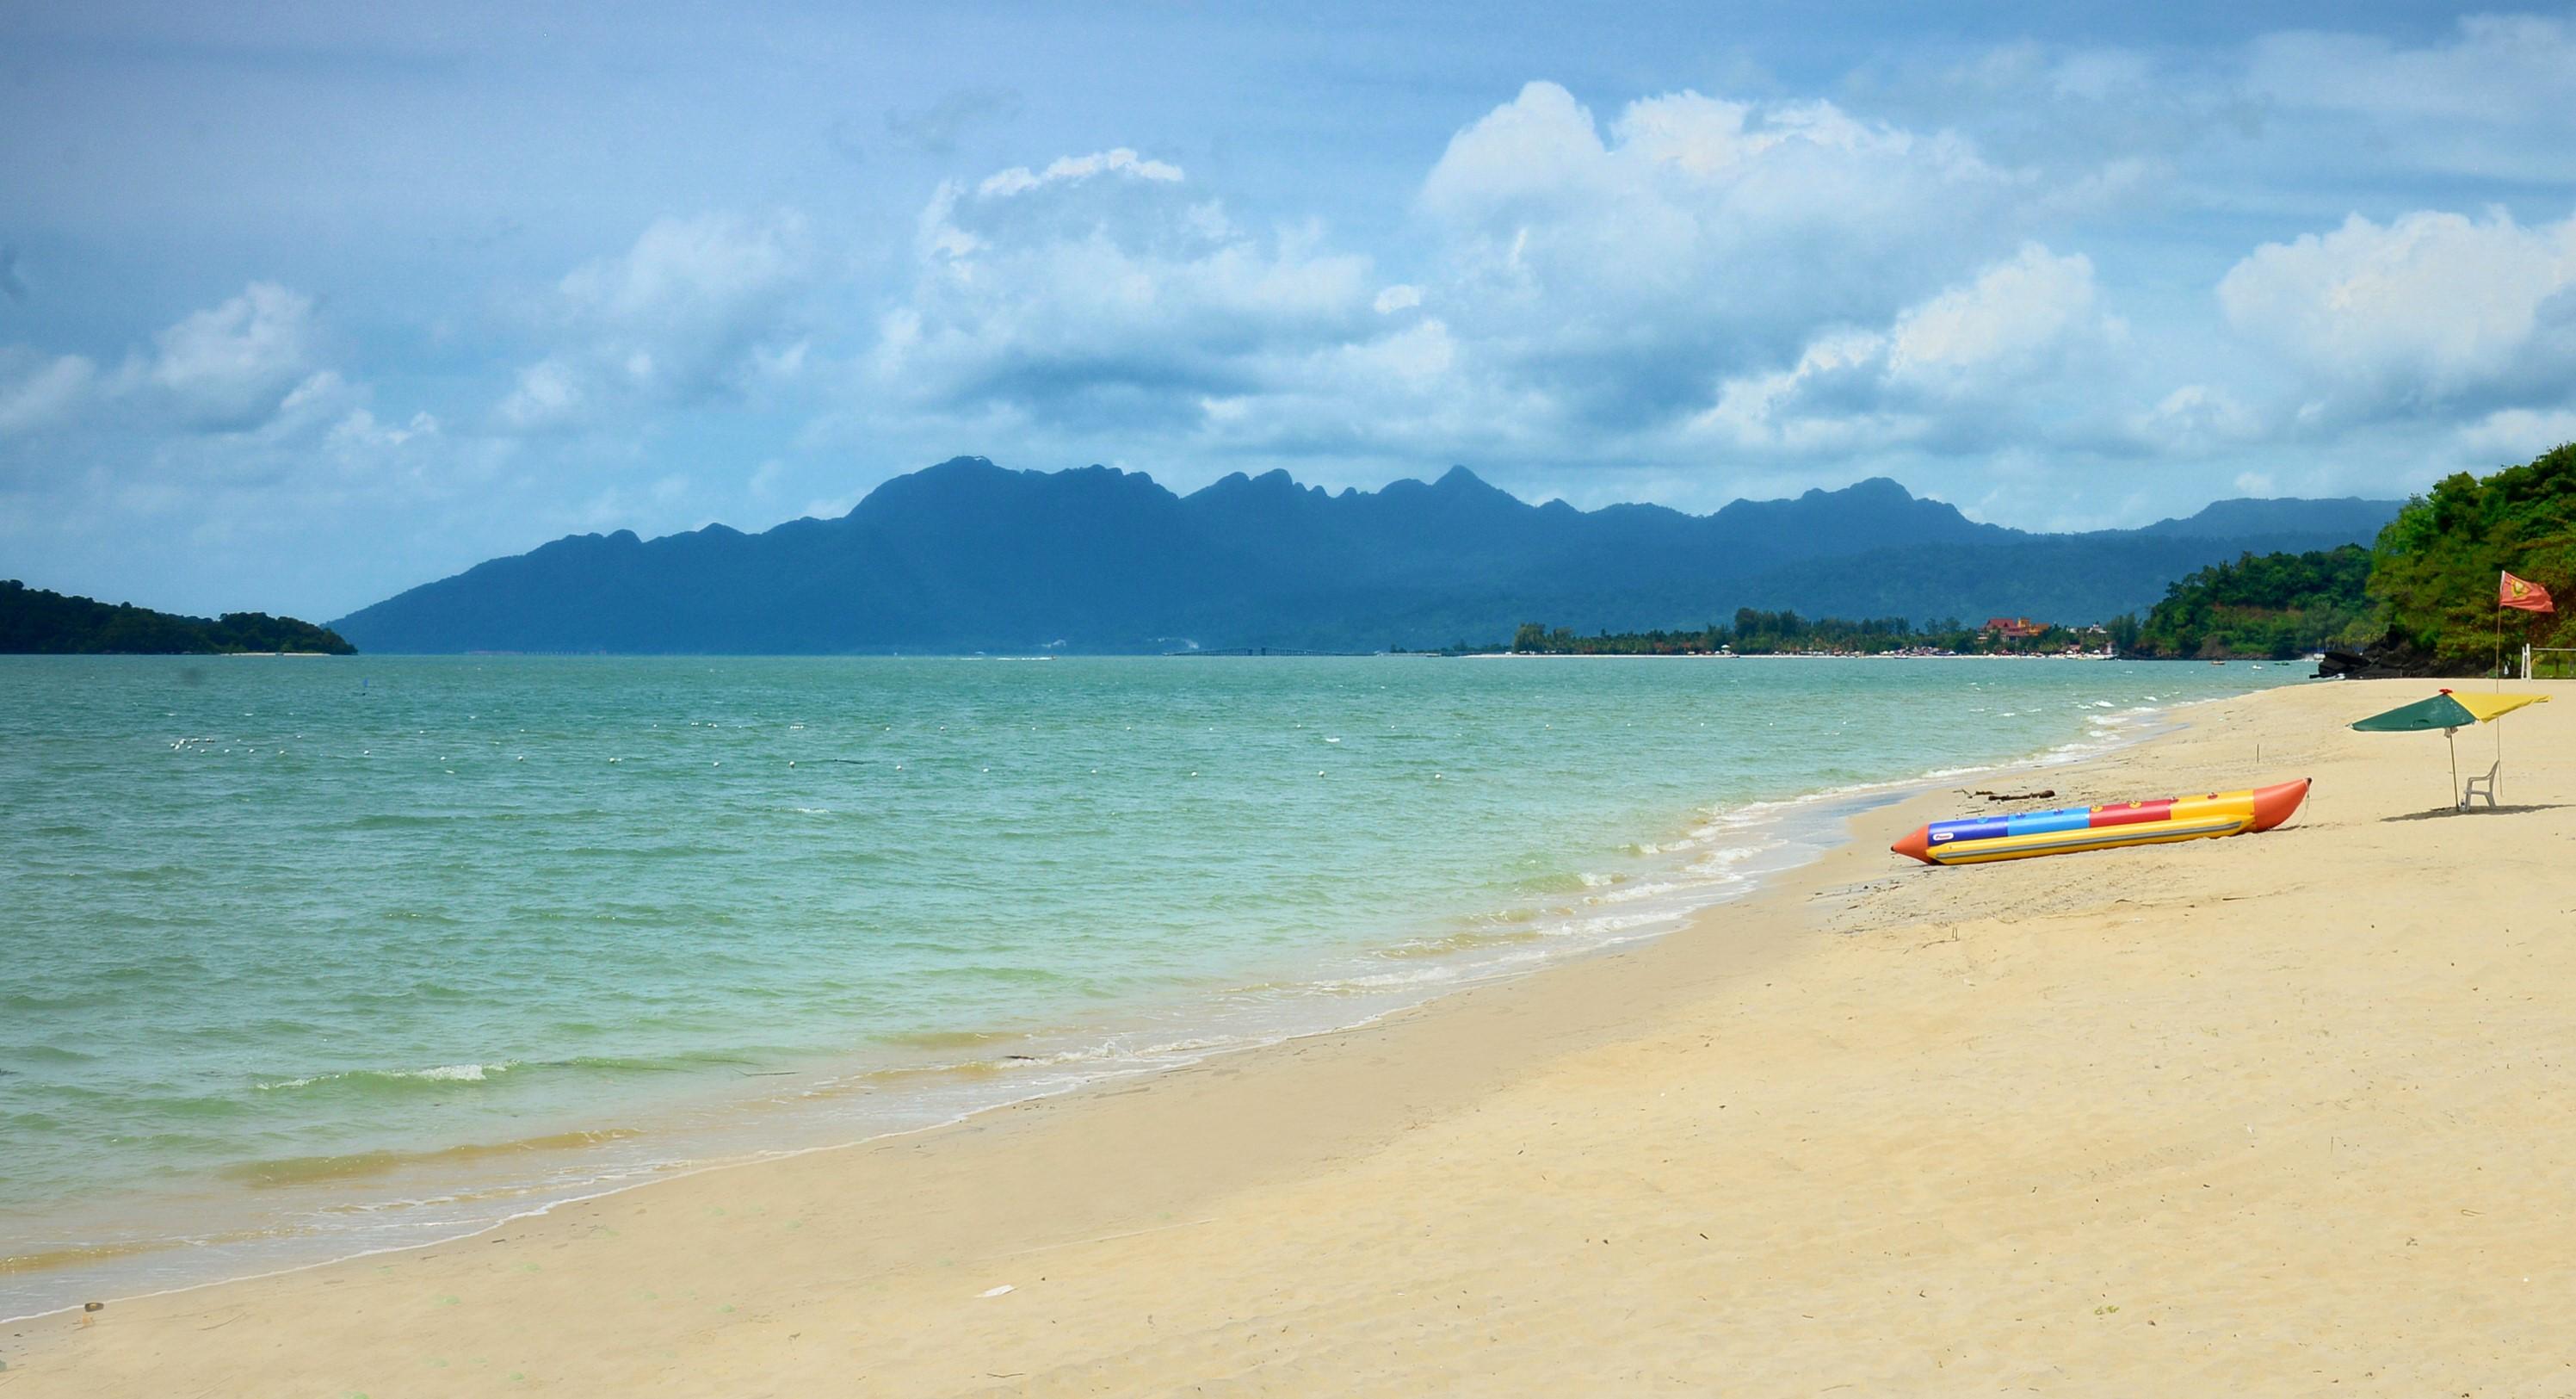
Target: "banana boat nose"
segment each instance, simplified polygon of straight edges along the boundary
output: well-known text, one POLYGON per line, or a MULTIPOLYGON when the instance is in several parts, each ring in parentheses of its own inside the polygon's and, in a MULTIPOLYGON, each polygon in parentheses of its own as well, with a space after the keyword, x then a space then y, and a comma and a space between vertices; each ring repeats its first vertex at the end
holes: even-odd
POLYGON ((1929 828, 1924 826, 1894 842, 1889 849, 1894 853, 1928 863, 1935 863, 1928 858, 1929 828))
POLYGON ((2255 817, 2252 830, 2256 832, 2269 831, 2288 819, 2302 804, 2309 791, 2312 779, 2303 778, 2258 789, 2252 794, 2255 817))

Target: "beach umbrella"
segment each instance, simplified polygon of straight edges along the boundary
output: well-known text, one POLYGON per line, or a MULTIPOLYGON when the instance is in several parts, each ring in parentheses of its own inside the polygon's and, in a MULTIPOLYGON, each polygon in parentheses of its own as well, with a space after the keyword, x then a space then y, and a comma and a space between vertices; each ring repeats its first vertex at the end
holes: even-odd
MULTIPOLYGON (((2474 723, 2489 722, 2529 704, 2548 701, 2549 695, 2519 693, 2459 693, 2445 687, 2438 695, 2368 717, 2349 726, 2359 732, 2414 732, 2441 728, 2451 749, 2451 791, 2459 792, 2454 736, 2458 728, 2474 723)), ((2500 729, 2497 764, 2500 772, 2500 729)))

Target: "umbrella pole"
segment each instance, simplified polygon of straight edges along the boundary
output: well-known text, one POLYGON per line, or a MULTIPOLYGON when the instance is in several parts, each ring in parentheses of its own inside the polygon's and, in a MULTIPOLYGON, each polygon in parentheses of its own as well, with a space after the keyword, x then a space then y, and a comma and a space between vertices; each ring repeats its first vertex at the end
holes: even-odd
POLYGON ((2450 790, 2455 810, 2463 808, 2456 762, 2455 729, 2446 729, 2446 745, 2450 750, 2451 779, 2450 790))

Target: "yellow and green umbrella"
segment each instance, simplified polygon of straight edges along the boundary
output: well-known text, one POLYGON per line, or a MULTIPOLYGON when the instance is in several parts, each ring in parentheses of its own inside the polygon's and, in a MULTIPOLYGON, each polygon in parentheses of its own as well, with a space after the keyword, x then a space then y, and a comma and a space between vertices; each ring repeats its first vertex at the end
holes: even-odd
MULTIPOLYGON (((2436 696, 2378 714, 2349 725, 2354 730, 2368 732, 2409 732, 2442 729, 2449 744, 2459 727, 2490 721, 2530 704, 2547 701, 2550 696, 2524 693, 2461 693, 2445 688, 2436 696)), ((2452 792, 2459 792, 2455 743, 2451 750, 2452 792)), ((2498 735, 2498 764, 2500 770, 2500 729, 2498 735)))

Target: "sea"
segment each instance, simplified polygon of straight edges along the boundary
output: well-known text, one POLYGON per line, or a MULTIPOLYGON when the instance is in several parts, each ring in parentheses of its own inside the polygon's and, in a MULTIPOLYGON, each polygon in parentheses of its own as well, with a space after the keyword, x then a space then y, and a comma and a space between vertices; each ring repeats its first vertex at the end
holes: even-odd
POLYGON ((2057 660, 1652 658, 360 658, 0 658, 0 1319, 453 1237, 522 1213, 715 1163, 912 1131, 989 1107, 1372 1019, 1452 990, 1670 931, 1832 844, 1845 820, 1917 787, 2021 759, 2077 757, 2150 731, 2173 706, 2299 679, 2304 667, 2057 660))

